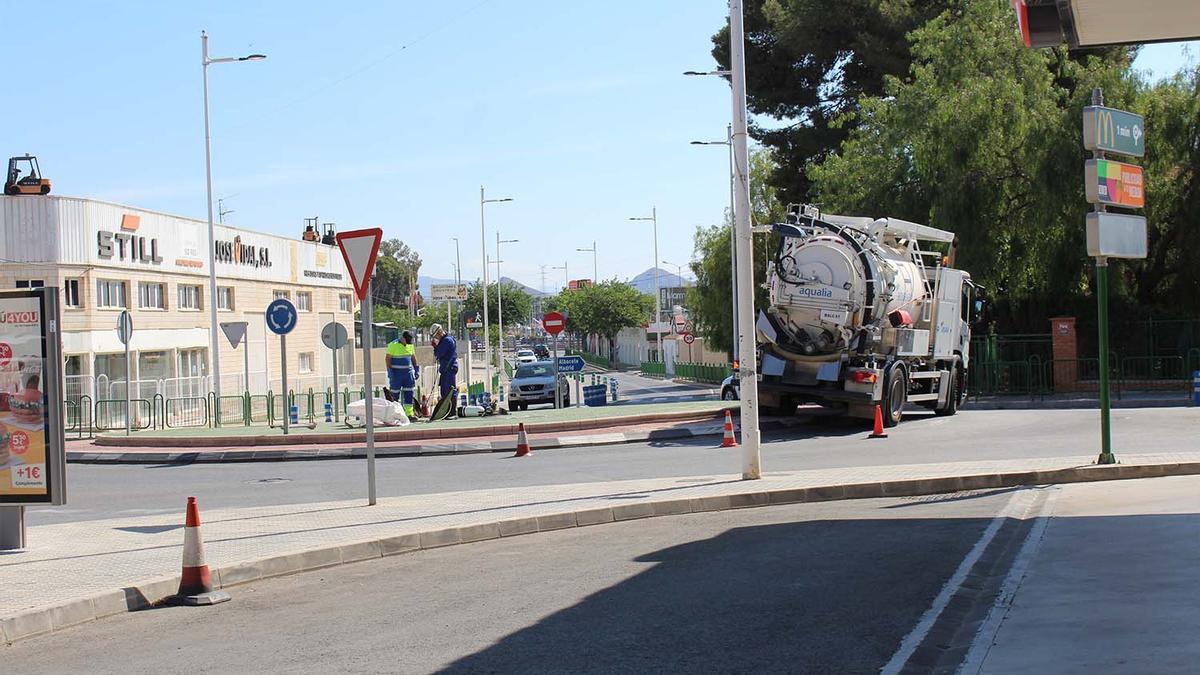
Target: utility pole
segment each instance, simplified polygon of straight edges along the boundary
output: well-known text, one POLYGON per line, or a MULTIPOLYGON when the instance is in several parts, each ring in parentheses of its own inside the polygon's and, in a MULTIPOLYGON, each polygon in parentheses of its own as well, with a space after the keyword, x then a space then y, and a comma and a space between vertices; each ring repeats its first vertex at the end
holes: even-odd
POLYGON ((741 403, 740 417, 742 436, 742 479, 761 479, 759 411, 755 335, 751 328, 754 324, 753 273, 752 257, 753 253, 748 179, 749 169, 748 164, 745 66, 742 0, 730 0, 730 18, 732 103, 733 113, 732 138, 735 166, 735 225, 737 264, 738 324, 744 328, 739 334, 741 359, 737 373, 741 403))

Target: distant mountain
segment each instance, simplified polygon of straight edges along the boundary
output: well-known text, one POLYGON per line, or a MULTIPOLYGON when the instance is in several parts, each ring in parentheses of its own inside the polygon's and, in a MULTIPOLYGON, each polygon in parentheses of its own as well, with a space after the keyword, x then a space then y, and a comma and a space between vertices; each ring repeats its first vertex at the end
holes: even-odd
MULTIPOLYGON (((431 297, 431 286, 434 284, 452 284, 456 281, 453 279, 439 278, 418 275, 418 287, 423 297, 427 298, 431 297)), ((532 297, 544 297, 550 295, 521 283, 509 277, 503 277, 504 281, 508 284, 516 285, 521 288, 532 297)), ((464 279, 463 283, 469 285, 475 281, 474 279, 464 279)))
POLYGON ((660 268, 651 268, 632 278, 627 282, 643 293, 653 295, 656 285, 655 274, 659 274, 658 283, 660 287, 674 287, 694 285, 694 281, 686 277, 681 277, 660 268))

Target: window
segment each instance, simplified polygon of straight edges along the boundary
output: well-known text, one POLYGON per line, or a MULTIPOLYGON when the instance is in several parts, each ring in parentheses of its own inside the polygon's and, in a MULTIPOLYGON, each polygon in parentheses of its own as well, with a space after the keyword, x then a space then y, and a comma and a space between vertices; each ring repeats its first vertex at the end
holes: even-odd
POLYGON ((217 291, 218 299, 218 310, 231 311, 234 309, 234 299, 233 301, 234 289, 231 287, 218 287, 217 291))
POLYGON ((303 352, 299 354, 299 371, 302 373, 311 373, 313 369, 313 352, 303 352))
POLYGON ((274 299, 290 299, 290 291, 280 290, 274 290, 274 299))
POLYGON ((160 283, 139 282, 138 286, 139 298, 138 307, 144 309, 165 309, 164 285, 160 283))
POLYGON ((339 294, 339 310, 342 312, 351 312, 352 310, 351 296, 348 294, 339 294))
POLYGON ((297 307, 299 311, 312 311, 312 296, 311 292, 298 292, 297 297, 298 304, 297 307))
POLYGON ((200 286, 196 285, 178 285, 178 309, 197 310, 201 309, 200 299, 201 295, 200 286))
POLYGON ((16 279, 16 289, 24 289, 44 287, 44 280, 36 279, 38 280, 26 279, 16 279))
POLYGON ((97 282, 97 306, 104 308, 128 308, 126 297, 126 287, 124 281, 99 279, 97 282))
POLYGON ((63 294, 63 300, 64 306, 71 308, 81 308, 80 279, 67 279, 64 281, 63 294))

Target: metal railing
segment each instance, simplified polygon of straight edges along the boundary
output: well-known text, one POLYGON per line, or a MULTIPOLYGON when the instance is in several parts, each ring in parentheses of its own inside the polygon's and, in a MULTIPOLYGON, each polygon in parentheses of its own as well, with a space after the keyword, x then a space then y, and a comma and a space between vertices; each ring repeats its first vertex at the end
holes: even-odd
MULTIPOLYGON (((1048 394, 1096 391, 1099 387, 1100 367, 1099 358, 1055 359, 1043 360, 1035 355, 1023 360, 973 362, 968 371, 968 390, 972 396, 1007 395, 1044 396, 1048 394)), ((1192 372, 1200 369, 1200 355, 1176 356, 1120 356, 1111 352, 1109 359, 1109 382, 1118 399, 1126 392, 1132 390, 1184 390, 1190 387, 1192 372)))
POLYGON ((731 373, 729 366, 722 364, 677 362, 674 364, 675 374, 675 379, 681 380, 715 384, 720 384, 731 373))

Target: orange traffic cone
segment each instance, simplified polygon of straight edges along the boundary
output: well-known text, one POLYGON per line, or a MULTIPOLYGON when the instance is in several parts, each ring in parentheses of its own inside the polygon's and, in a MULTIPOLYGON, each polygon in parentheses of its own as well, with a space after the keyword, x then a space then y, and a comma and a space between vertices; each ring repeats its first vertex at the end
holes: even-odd
POLYGON ((874 426, 873 432, 867 438, 887 438, 887 435, 884 430, 881 406, 877 404, 875 407, 874 426))
POLYGON ((193 605, 211 605, 230 600, 232 596, 222 591, 214 591, 209 568, 204 559, 203 543, 200 532, 200 519, 196 497, 188 497, 184 533, 183 563, 180 584, 177 594, 167 599, 172 604, 193 605))
POLYGON ((727 409, 725 413, 724 431, 724 435, 721 446, 723 448, 738 447, 734 432, 731 414, 727 409))
POLYGON ((523 422, 518 424, 517 445, 516 452, 512 457, 525 457, 531 455, 531 450, 523 422))

